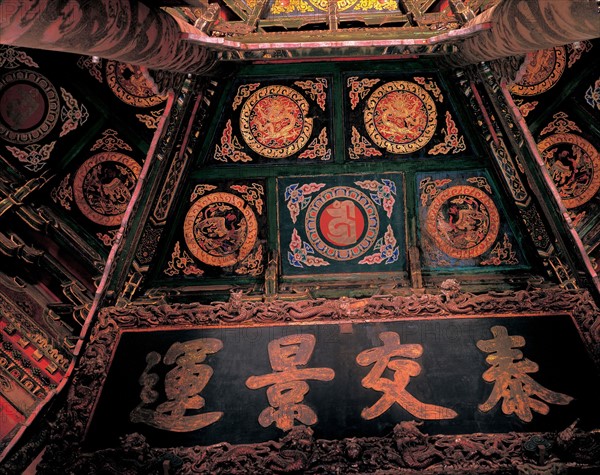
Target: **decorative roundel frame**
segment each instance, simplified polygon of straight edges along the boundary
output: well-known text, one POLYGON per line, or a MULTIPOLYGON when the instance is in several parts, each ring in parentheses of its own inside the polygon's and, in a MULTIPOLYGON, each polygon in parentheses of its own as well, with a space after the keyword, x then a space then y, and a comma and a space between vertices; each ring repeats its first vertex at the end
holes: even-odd
POLYGON ((564 46, 558 46, 544 50, 541 50, 531 53, 531 57, 522 78, 511 87, 511 92, 520 96, 530 96, 542 94, 550 89, 558 82, 566 68, 566 52, 564 46))
POLYGON ((377 209, 373 202, 366 194, 352 187, 336 186, 325 190, 315 197, 308 206, 305 218, 305 228, 308 241, 318 253, 330 259, 341 261, 356 259, 368 251, 377 240, 379 231, 379 217, 377 209), (355 242, 350 242, 346 245, 342 245, 338 240, 337 247, 331 236, 354 224, 355 228, 359 215, 354 215, 355 223, 348 223, 347 216, 349 207, 353 213, 359 212, 360 216, 362 229, 355 237, 355 242), (333 217, 329 217, 328 230, 323 229, 324 215, 335 209, 333 217))
POLYGON ((102 152, 87 159, 79 168, 75 174, 73 184, 74 199, 81 212, 89 219, 98 224, 106 226, 120 225, 133 190, 141 171, 141 167, 133 158, 118 152, 102 152), (107 165, 113 168, 109 176, 100 177, 103 172, 102 167, 107 165), (123 184, 123 178, 129 182, 123 184), (111 208, 119 212, 110 212, 111 208), (116 172, 120 176, 114 176, 116 172))
POLYGON ((20 69, 15 71, 9 71, 0 77, 0 137, 10 142, 20 144, 31 144, 39 141, 49 134, 58 121, 60 113, 60 101, 56 90, 50 81, 44 76, 34 71, 20 69), (10 89, 14 92, 9 94, 10 89))
MULTIPOLYGON (((426 218, 426 231, 441 251, 451 257, 459 259, 471 259, 479 256, 488 250, 492 245, 498 236, 500 225, 500 220, 499 213, 491 197, 478 188, 464 185, 459 185, 448 188, 439 193, 433 200, 428 210, 426 218), (488 216, 488 225, 486 234, 474 245, 466 248, 454 245, 450 240, 443 237, 443 231, 439 229, 441 224, 439 221, 439 215, 442 208, 447 202, 453 198, 461 199, 461 197, 468 197, 477 201, 484 206, 488 216)), ((456 226, 458 223, 451 223, 456 226)))
POLYGON ((402 154, 414 152, 424 147, 431 139, 435 132, 437 124, 437 112, 434 101, 427 91, 417 84, 406 81, 393 81, 385 84, 376 89, 367 100, 364 112, 364 121, 367 132, 375 144, 391 153, 402 154))
POLYGON ((159 104, 165 101, 168 95, 164 94, 157 94, 152 85, 142 72, 141 68, 136 66, 110 60, 107 62, 105 72, 108 85, 118 99, 119 98, 122 102, 135 107, 151 107, 159 104), (126 78, 124 74, 125 70, 129 70, 132 74, 130 78, 126 78))
POLYGON ((185 241, 189 249, 195 257, 205 264, 218 267, 228 267, 244 260, 253 249, 258 237, 258 223, 255 214, 247 202, 238 196, 227 192, 218 192, 206 195, 194 202, 188 211, 184 220, 183 232, 185 241), (220 205, 234 207, 243 217, 245 229, 243 230, 244 240, 227 254, 219 255, 209 253, 199 243, 196 229, 207 219, 200 219, 202 211, 212 205, 220 205))
POLYGON ((307 144, 313 129, 313 119, 307 117, 309 110, 309 104, 302 94, 289 87, 275 85, 260 88, 249 97, 241 108, 239 123, 241 135, 249 147, 255 152, 265 157, 278 159, 287 157, 299 151, 307 144))
POLYGON ((555 183, 566 208, 575 208, 584 204, 594 197, 600 188, 600 155, 592 144, 578 135, 567 133, 550 135, 538 143, 538 148, 555 183), (576 186, 580 180, 575 179, 574 173, 582 169, 588 171, 588 179, 586 185, 577 193, 569 192, 569 187, 576 186), (561 145, 570 145, 573 151, 574 146, 579 149, 579 153, 573 154, 576 158, 567 155, 564 159, 571 164, 562 163, 559 159, 561 152, 556 156, 556 147, 561 145), (550 162, 550 158, 557 158, 554 162, 550 162))

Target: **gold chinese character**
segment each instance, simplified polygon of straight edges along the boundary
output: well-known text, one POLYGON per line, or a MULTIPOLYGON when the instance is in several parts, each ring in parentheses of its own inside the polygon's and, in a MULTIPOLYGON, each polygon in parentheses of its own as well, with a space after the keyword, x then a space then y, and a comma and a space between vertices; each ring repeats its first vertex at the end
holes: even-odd
POLYGON ((521 336, 509 336, 504 326, 495 326, 490 329, 495 338, 488 340, 480 340, 476 344, 481 351, 491 354, 486 357, 486 362, 492 366, 483 373, 483 379, 488 382, 495 382, 494 386, 490 395, 484 403, 478 406, 481 411, 486 412, 490 410, 503 398, 502 409, 504 414, 516 414, 521 420, 528 422, 532 420, 532 410, 545 415, 550 411, 547 404, 531 397, 536 396, 548 403, 552 404, 567 405, 573 398, 567 395, 551 391, 542 386, 525 373, 536 373, 539 368, 536 363, 523 357, 523 353, 515 348, 525 347, 525 339, 521 336))
POLYGON ((410 394, 405 389, 411 377, 419 375, 421 371, 420 365, 416 362, 405 359, 391 359, 397 357, 416 359, 421 356, 423 352, 422 346, 418 344, 400 344, 400 339, 398 334, 394 332, 383 332, 378 335, 384 345, 361 352, 356 358, 356 362, 362 366, 374 365, 370 372, 362 380, 363 387, 385 393, 375 404, 362 410, 361 415, 366 420, 374 419, 388 410, 395 402, 411 414, 422 419, 449 419, 457 417, 457 413, 450 409, 435 405, 423 403, 410 394), (387 367, 395 373, 393 381, 382 376, 387 367))
POLYGON ((306 425, 311 425, 317 423, 317 417, 314 411, 306 405, 301 403, 309 390, 309 385, 304 381, 309 379, 324 381, 331 381, 335 375, 334 371, 329 368, 297 368, 307 364, 313 352, 316 340, 313 334, 297 334, 277 339, 270 342, 268 346, 268 353, 272 368, 275 372, 270 374, 249 377, 246 382, 247 387, 251 389, 257 389, 267 386, 271 386, 267 391, 268 402, 272 406, 263 410, 259 416, 258 421, 263 427, 267 427, 274 422, 277 427, 286 431, 293 427, 295 419, 306 425))
POLYGON ((131 422, 140 422, 158 428, 178 432, 187 432, 203 428, 218 421, 222 416, 223 412, 209 412, 197 414, 186 415, 186 411, 191 410, 196 411, 204 407, 206 401, 199 395, 208 383, 213 373, 211 366, 200 364, 205 361, 207 355, 216 353, 223 348, 221 340, 210 338, 192 340, 184 343, 177 342, 172 345, 164 356, 163 362, 167 365, 178 365, 166 374, 164 384, 167 401, 160 404, 154 409, 150 409, 144 406, 154 403, 158 400, 158 392, 153 389, 159 378, 156 373, 149 373, 150 369, 160 362, 160 354, 156 352, 149 352, 146 358, 147 365, 140 379, 140 383, 143 387, 140 397, 142 402, 131 412, 130 417, 131 422))

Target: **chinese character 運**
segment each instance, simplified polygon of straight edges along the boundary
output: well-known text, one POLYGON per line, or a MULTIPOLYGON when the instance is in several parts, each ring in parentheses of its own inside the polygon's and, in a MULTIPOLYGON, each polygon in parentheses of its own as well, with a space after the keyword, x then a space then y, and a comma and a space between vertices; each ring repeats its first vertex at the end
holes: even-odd
POLYGON ((362 410, 361 415, 366 420, 374 419, 388 410, 396 402, 412 415, 424 419, 451 419, 456 417, 457 413, 451 409, 435 405, 422 403, 405 390, 411 377, 419 375, 421 371, 421 367, 417 362, 408 360, 406 358, 414 359, 420 357, 424 351, 420 344, 400 344, 400 339, 398 334, 394 332, 383 332, 378 335, 384 345, 361 352, 356 358, 356 362, 362 366, 374 365, 368 374, 362 380, 363 387, 385 393, 375 404, 362 410), (394 372, 394 380, 381 377, 387 367, 394 372))
POLYGON ((149 370, 158 364, 161 358, 158 352, 149 352, 146 358, 147 365, 140 379, 140 383, 143 387, 140 397, 142 402, 130 413, 130 420, 135 423, 140 422, 158 428, 178 432, 187 432, 203 428, 216 422, 223 416, 223 412, 209 412, 197 414, 186 415, 186 410, 198 410, 204 408, 205 400, 199 395, 208 383, 213 373, 212 368, 205 364, 200 364, 206 360, 207 355, 216 353, 222 349, 223 345, 220 339, 207 338, 188 341, 183 343, 177 342, 172 345, 164 356, 163 362, 167 365, 177 365, 166 374, 164 384, 167 401, 160 404, 154 409, 144 407, 158 401, 158 392, 153 389, 159 378, 156 373, 149 373, 149 370))
POLYGON ((305 425, 314 425, 317 421, 316 413, 308 406, 301 403, 309 390, 309 385, 305 380, 331 381, 336 374, 331 368, 297 368, 307 364, 313 352, 316 340, 313 334, 295 334, 271 341, 268 346, 268 353, 273 373, 259 376, 252 376, 247 379, 246 386, 251 389, 257 389, 267 386, 271 386, 267 391, 267 398, 271 406, 263 410, 259 416, 258 421, 264 428, 273 423, 282 430, 287 431, 293 427, 296 419, 305 425))
POLYGON ((515 348, 525 347, 525 339, 521 336, 509 336, 507 330, 504 326, 495 326, 490 329, 495 338, 488 340, 480 340, 476 344, 481 351, 491 354, 486 357, 486 361, 491 367, 483 373, 483 379, 488 382, 494 382, 494 386, 487 400, 478 406, 481 411, 488 412, 502 399, 502 410, 505 415, 514 414, 527 423, 533 419, 531 410, 546 415, 549 411, 549 407, 543 401, 551 404, 566 405, 574 399, 570 396, 552 391, 547 389, 532 379, 527 373, 533 373, 538 371, 539 367, 535 362, 523 357, 523 353, 515 348), (536 399, 530 396, 538 396, 542 401, 536 399))

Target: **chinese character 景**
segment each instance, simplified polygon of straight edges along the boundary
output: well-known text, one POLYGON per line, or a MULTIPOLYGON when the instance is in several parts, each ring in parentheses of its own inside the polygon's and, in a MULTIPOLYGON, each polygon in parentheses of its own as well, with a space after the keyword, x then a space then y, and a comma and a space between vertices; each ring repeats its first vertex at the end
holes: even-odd
POLYGON ((305 425, 314 425, 317 421, 316 413, 308 406, 302 403, 309 390, 309 386, 306 380, 331 381, 335 375, 333 370, 329 368, 297 368, 307 364, 313 352, 316 340, 313 334, 295 334, 271 341, 268 346, 268 353, 273 373, 249 377, 246 382, 247 387, 251 389, 258 389, 266 386, 270 386, 267 390, 267 396, 270 406, 262 411, 257 421, 265 428, 273 423, 279 428, 286 431, 291 429, 294 425, 294 419, 305 425))

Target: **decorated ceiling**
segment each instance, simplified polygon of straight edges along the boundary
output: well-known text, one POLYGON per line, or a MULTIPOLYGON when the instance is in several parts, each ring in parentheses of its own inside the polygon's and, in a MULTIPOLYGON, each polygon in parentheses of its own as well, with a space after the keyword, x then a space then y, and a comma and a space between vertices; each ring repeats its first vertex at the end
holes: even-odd
MULTIPOLYGON (((316 402, 343 391, 353 381, 362 392, 352 400, 368 412, 359 422, 380 417, 365 378, 374 346, 401 348, 399 337, 413 327, 393 321, 380 327, 356 326, 356 335, 343 327, 328 341, 325 321, 312 321, 317 311, 329 318, 392 318, 399 309, 451 316, 470 315, 474 323, 460 337, 473 348, 458 377, 469 381, 480 400, 468 402, 460 391, 436 401, 423 385, 413 411, 429 409, 445 417, 424 417, 435 431, 458 433, 480 427, 469 409, 478 401, 506 431, 513 429, 478 383, 487 366, 472 362, 495 349, 502 336, 524 335, 544 368, 560 363, 539 352, 547 338, 572 350, 564 369, 593 370, 566 312, 555 302, 546 308, 566 336, 564 342, 535 319, 539 308, 510 300, 508 291, 533 291, 541 303, 545 288, 575 291, 586 284, 585 270, 565 242, 579 238, 591 267, 597 270, 600 257, 600 130, 600 75, 593 57, 598 41, 579 43, 531 54, 526 72, 503 96, 502 83, 477 79, 463 71, 441 70, 433 60, 326 62, 242 65, 220 79, 184 78, 177 92, 160 95, 141 68, 103 59, 0 46, 0 53, 1 261, 0 292, 0 448, 4 448, 35 419, 36 411, 63 387, 81 350, 87 315, 108 304, 126 312, 137 305, 152 305, 153 311, 131 310, 141 327, 162 326, 148 341, 136 331, 116 336, 117 327, 138 330, 131 320, 106 317, 92 344, 107 372, 114 355, 121 373, 111 373, 107 388, 132 385, 125 402, 119 410, 126 423, 108 428, 114 394, 90 383, 99 405, 92 427, 100 428, 89 443, 102 448, 146 424, 153 443, 164 444, 163 420, 139 391, 138 377, 150 392, 151 367, 171 361, 186 331, 168 328, 170 316, 180 322, 248 324, 249 339, 242 346, 238 330, 197 329, 195 336, 217 372, 238 371, 232 381, 208 391, 207 399, 236 384, 261 416, 263 431, 254 424, 245 439, 228 424, 231 443, 263 442, 295 426, 262 406, 267 384, 278 372, 273 341, 288 346, 289 329, 282 325, 282 314, 308 325, 303 333, 318 334, 319 341, 294 334, 315 371, 316 402), (468 292, 492 292, 520 318, 494 318, 503 308, 475 299, 453 307, 458 291, 448 279, 457 279, 468 292), (346 374, 327 359, 335 352, 355 363, 355 374, 346 374), (508 116, 513 100, 528 127, 521 132, 508 116), (264 355, 253 368, 240 352, 251 352, 257 340, 264 355), (531 138, 539 155, 513 153, 531 138), (124 371, 135 357, 135 378, 124 371), (268 321, 277 330, 252 327, 268 321), (203 307, 185 312, 190 301, 203 307), (147 315, 172 307, 168 315, 147 315)), ((556 419, 534 420, 534 430, 556 430, 583 411, 599 417, 580 383, 560 381, 545 372, 546 395, 556 419)), ((331 11, 316 1, 271 2, 262 29, 318 24, 331 11)), ((388 2, 336 2, 340 21, 411 24, 408 12, 390 16, 388 2)), ((307 426, 316 425, 316 414, 334 428, 349 416, 330 406, 312 406, 304 414, 307 426)), ((393 427, 390 413, 375 423, 337 434, 322 432, 323 438, 378 434, 393 427)), ((449 355, 427 336, 423 367, 432 372, 449 355)), ((449 7, 442 2, 421 2, 423 21, 432 26, 449 7)), ((225 2, 243 20, 266 6, 263 2, 225 2)), ((204 439, 177 439, 183 445, 219 442, 220 429, 212 427, 204 439)), ((527 409, 515 415, 520 429, 529 429, 527 409)), ((223 399, 223 407, 236 413, 237 398, 223 399)), ((221 409, 209 406, 215 423, 221 409)), ((424 351, 413 342, 414 359, 424 351)))
POLYGON ((90 58, 0 46, 0 137, 2 208, 0 299, 2 309, 0 319, 0 380, 2 384, 0 437, 5 445, 36 411, 38 405, 50 397, 67 373, 116 233, 130 200, 153 136, 165 107, 166 97, 154 93, 138 68, 110 61, 94 61, 90 58))

